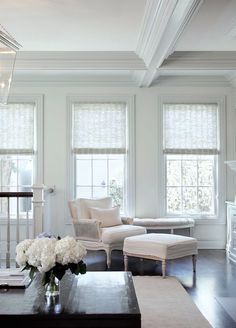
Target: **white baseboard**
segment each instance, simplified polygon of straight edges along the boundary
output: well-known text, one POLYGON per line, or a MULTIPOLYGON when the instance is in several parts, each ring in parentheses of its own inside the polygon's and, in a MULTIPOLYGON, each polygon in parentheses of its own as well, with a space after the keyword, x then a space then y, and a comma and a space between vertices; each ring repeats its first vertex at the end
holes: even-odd
POLYGON ((225 243, 220 240, 198 240, 198 248, 201 249, 225 249, 226 247, 225 243))

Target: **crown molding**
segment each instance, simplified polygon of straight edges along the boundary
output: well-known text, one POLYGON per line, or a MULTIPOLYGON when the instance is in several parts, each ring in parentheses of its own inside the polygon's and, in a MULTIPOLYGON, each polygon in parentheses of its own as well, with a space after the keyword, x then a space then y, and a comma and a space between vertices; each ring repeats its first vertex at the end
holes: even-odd
POLYGON ((174 50, 177 41, 194 15, 198 10, 203 2, 203 0, 152 0, 151 3, 147 5, 143 22, 143 28, 140 35, 136 52, 143 59, 147 66, 147 70, 144 76, 140 81, 140 86, 150 86, 157 76, 157 70, 161 65, 165 58, 167 58, 174 50))
POLYGON ((196 70, 194 69, 201 70, 236 70, 236 51, 176 51, 166 59, 165 59, 160 68, 160 70, 174 70, 189 69, 196 70))
POLYGON ((12 87, 53 87, 76 86, 80 86, 87 87, 85 86, 104 87, 110 87, 114 86, 123 87, 138 87, 138 82, 134 78, 132 74, 127 75, 123 76, 117 75, 102 75, 96 76, 98 75, 82 76, 78 75, 74 76, 59 74, 61 75, 45 74, 44 76, 40 76, 36 73, 37 74, 21 75, 14 76, 12 83, 12 87))
POLYGON ((204 76, 193 76, 195 75, 187 76, 174 76, 169 75, 167 76, 160 76, 157 80, 153 82, 153 85, 168 86, 189 87, 193 86, 194 87, 229 87, 231 86, 230 82, 226 77, 222 76, 212 76, 208 75, 204 76))
POLYGON ((226 77, 229 82, 233 88, 236 88, 236 71, 232 72, 230 72, 226 77))
POLYGON ((107 51, 91 51, 87 52, 67 51, 69 52, 61 51, 34 51, 30 52, 26 51, 22 51, 18 53, 15 65, 15 71, 40 70, 109 70, 113 69, 116 70, 145 70, 146 68, 144 62, 135 52, 127 51, 119 51, 115 52, 107 51))

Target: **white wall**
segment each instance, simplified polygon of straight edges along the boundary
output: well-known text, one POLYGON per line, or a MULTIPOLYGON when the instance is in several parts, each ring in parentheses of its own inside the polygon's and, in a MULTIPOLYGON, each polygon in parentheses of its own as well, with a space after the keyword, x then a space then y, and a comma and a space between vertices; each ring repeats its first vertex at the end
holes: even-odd
MULTIPOLYGON (((158 85, 150 88, 120 87, 88 87, 62 85, 58 86, 54 86, 41 83, 38 87, 34 84, 30 86, 14 86, 11 91, 11 94, 44 94, 44 184, 51 186, 56 185, 56 192, 51 197, 50 210, 51 208, 50 222, 51 232, 62 236, 72 232, 71 225, 68 224, 69 218, 65 213, 66 199, 66 188, 68 175, 67 168, 67 127, 66 116, 67 118, 66 96, 72 94, 134 94, 136 97, 136 121, 135 125, 136 131, 136 216, 159 216, 159 206, 160 202, 158 201, 159 185, 158 169, 160 160, 158 156, 159 133, 158 122, 158 96, 165 94, 187 95, 192 94, 197 95, 226 96, 227 118, 227 160, 235 159, 235 123, 236 119, 235 114, 235 110, 232 105, 232 98, 233 92, 230 87, 196 87, 192 86, 184 87, 162 86, 158 85)), ((202 225, 198 224, 195 230, 196 236, 199 240, 199 245, 203 247, 216 248, 224 248, 225 244, 226 228, 225 224, 213 224, 202 225)), ((232 172, 227 171, 227 199, 233 199, 235 191, 234 177, 232 172)))

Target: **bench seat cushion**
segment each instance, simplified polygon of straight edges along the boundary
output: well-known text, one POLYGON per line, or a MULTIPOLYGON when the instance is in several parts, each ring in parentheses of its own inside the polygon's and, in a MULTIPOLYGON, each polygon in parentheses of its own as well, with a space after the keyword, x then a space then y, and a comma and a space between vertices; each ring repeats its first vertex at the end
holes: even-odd
POLYGON ((176 227, 189 226, 193 227, 194 225, 194 220, 190 218, 141 218, 134 218, 133 221, 133 225, 139 226, 150 227, 160 227, 176 227))
POLYGON ((123 249, 124 253, 133 254, 137 256, 142 257, 142 255, 147 258, 154 258, 156 257, 160 259, 173 259, 191 255, 194 255, 198 253, 197 246, 197 240, 194 238, 177 235, 169 234, 164 234, 150 233, 150 234, 135 236, 126 238, 124 242, 124 247, 123 249))

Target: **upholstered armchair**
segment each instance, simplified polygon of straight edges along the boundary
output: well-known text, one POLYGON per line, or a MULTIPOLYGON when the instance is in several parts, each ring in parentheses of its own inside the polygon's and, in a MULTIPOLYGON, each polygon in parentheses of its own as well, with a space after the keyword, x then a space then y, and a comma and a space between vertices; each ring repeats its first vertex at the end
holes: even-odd
POLYGON ((127 237, 146 233, 146 228, 132 225, 132 218, 121 218, 119 214, 119 207, 112 207, 112 201, 111 197, 104 197, 106 198, 94 199, 89 199, 81 198, 68 202, 76 239, 80 241, 88 250, 105 250, 107 257, 107 267, 110 268, 111 262, 111 254, 112 250, 122 250, 123 248, 124 239, 127 237))

